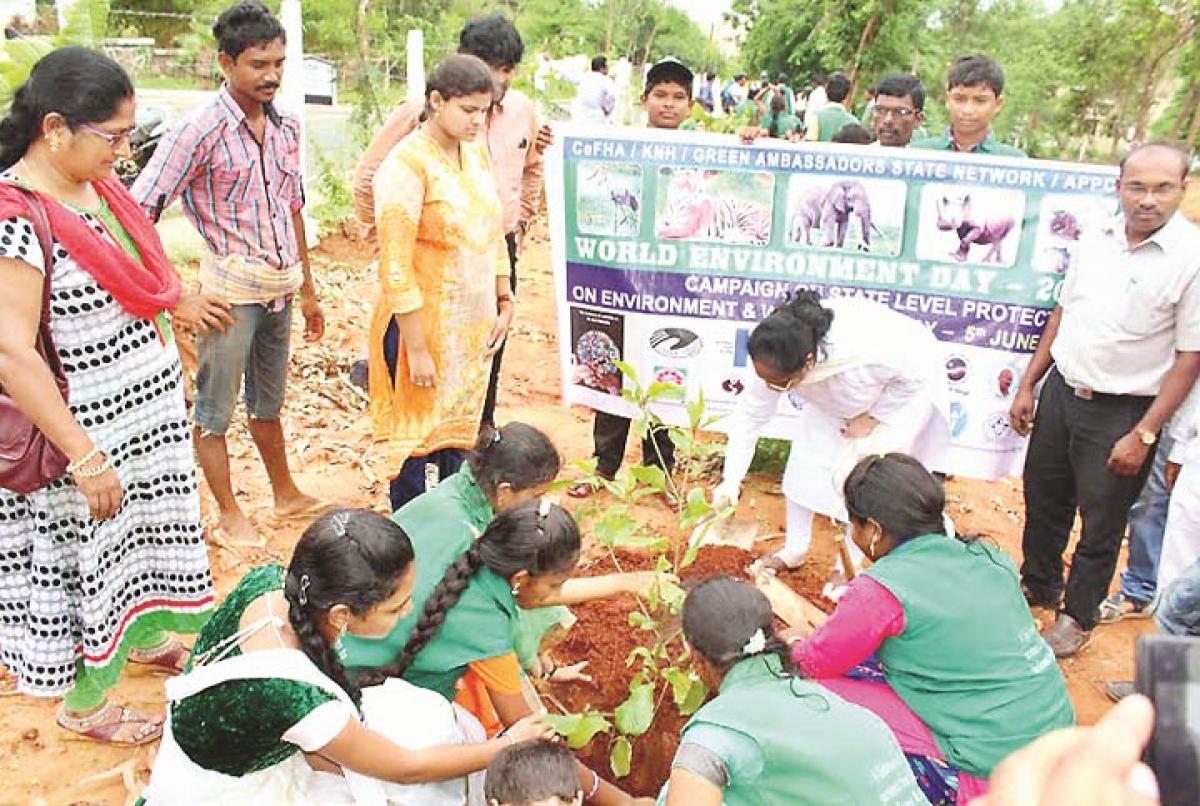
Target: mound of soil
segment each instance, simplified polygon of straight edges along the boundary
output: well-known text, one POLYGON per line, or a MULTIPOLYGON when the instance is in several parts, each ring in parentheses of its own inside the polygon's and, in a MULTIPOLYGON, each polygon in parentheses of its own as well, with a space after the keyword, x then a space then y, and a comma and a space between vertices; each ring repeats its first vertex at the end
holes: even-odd
MULTIPOLYGON (((578 621, 550 653, 557 664, 562 665, 586 661, 594 683, 555 684, 551 688, 552 706, 557 704, 572 712, 591 710, 610 713, 627 697, 630 683, 640 667, 640 661, 628 666, 626 660, 635 648, 653 643, 652 635, 629 624, 629 615, 639 607, 632 595, 591 602, 571 608, 578 621)), ((648 732, 635 739, 631 773, 619 780, 610 772, 609 755, 616 732, 598 735, 576 756, 599 774, 634 795, 655 796, 667 779, 686 718, 680 715, 665 684, 660 684, 657 713, 648 732)), ((756 555, 732 546, 707 546, 681 575, 685 588, 719 574, 748 579, 746 571, 756 555)), ((780 578, 823 608, 831 609, 833 604, 818 597, 824 581, 825 562, 812 562, 780 578)), ((649 554, 622 550, 618 554, 618 566, 624 571, 651 569, 655 559, 649 554)), ((597 575, 616 571, 614 564, 607 556, 583 570, 582 575, 597 575)))

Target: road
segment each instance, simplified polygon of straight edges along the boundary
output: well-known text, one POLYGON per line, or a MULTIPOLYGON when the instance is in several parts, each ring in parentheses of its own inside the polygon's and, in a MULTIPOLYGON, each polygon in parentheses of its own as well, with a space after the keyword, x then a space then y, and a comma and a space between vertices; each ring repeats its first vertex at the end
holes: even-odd
MULTIPOLYGON (((308 177, 316 176, 315 155, 318 150, 327 157, 335 160, 344 152, 350 154, 356 147, 351 134, 350 121, 353 111, 352 107, 344 105, 333 106, 315 105, 306 105, 304 110, 307 143, 305 172, 308 177)), ((169 120, 176 121, 212 98, 212 90, 171 90, 141 89, 136 91, 139 106, 162 108, 167 111, 169 120)))

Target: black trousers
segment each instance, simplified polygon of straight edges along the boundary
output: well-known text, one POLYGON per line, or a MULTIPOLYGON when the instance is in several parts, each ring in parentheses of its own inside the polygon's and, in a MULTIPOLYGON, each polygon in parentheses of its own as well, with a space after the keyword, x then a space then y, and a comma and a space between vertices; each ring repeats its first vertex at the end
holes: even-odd
MULTIPOLYGON (((481 421, 481 425, 490 426, 494 424, 494 418, 501 363, 504 353, 505 345, 502 345, 494 356, 487 389, 481 421)), ((515 296, 517 288, 517 246, 515 233, 510 233, 505 236, 510 266, 510 282, 512 291, 515 296)))
POLYGON ((1152 397, 1095 394, 1091 400, 1078 397, 1056 369, 1052 369, 1042 390, 1024 468, 1026 518, 1023 539, 1022 582, 1040 600, 1054 600, 1063 590, 1064 555, 1078 508, 1082 518, 1082 533, 1074 553, 1066 586, 1064 611, 1088 630, 1096 624, 1096 609, 1106 595, 1116 567, 1121 544, 1127 529, 1129 509, 1139 495, 1154 461, 1153 450, 1136 476, 1120 476, 1109 471, 1106 465, 1114 443, 1132 430, 1152 403, 1152 397))
MULTIPOLYGON (((596 411, 593 432, 598 474, 610 478, 615 476, 622 462, 632 421, 628 418, 603 412, 596 411)), ((674 467, 674 445, 666 428, 653 425, 642 442, 643 464, 657 466, 669 473, 674 467)))

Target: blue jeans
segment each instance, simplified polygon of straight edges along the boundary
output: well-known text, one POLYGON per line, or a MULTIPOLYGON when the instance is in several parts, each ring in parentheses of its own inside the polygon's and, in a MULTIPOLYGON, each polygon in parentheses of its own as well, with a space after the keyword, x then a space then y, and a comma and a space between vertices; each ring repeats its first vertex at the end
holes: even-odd
POLYGON ((1161 597, 1155 613, 1155 622, 1161 632, 1174 635, 1189 636, 1200 636, 1200 560, 1196 560, 1187 570, 1174 580, 1161 597))
POLYGON ((1122 572, 1120 589, 1125 598, 1144 604, 1152 601, 1155 597, 1159 562, 1167 517, 1170 493, 1166 485, 1166 464, 1174 441, 1163 431, 1152 468, 1138 499, 1129 510, 1130 541, 1126 570, 1122 572))
POLYGON ((198 362, 194 416, 194 422, 203 434, 224 435, 228 429, 244 379, 244 396, 246 408, 253 419, 265 421, 278 420, 284 403, 289 354, 292 304, 289 300, 279 312, 257 304, 231 306, 234 322, 222 334, 211 330, 200 335, 197 342, 198 362))

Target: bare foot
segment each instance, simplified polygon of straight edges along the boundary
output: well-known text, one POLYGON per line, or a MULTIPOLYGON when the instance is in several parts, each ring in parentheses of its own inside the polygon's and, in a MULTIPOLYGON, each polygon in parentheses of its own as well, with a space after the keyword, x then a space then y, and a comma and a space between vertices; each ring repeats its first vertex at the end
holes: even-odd
POLYGON ((274 513, 277 518, 284 519, 289 519, 309 517, 316 517, 332 507, 330 503, 297 491, 294 495, 283 498, 276 498, 274 513))
POLYGON ((265 540, 260 536, 252 523, 239 508, 231 512, 222 512, 219 517, 218 527, 227 543, 236 546, 254 546, 265 545, 265 540))

